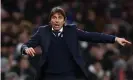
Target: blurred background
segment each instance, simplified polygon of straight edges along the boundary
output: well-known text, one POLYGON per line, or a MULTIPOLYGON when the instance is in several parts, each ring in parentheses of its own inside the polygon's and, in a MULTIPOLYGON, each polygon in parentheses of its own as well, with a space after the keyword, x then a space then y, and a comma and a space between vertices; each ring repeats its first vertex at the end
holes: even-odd
MULTIPOLYGON (((23 43, 27 42, 31 35, 35 33, 36 30, 39 26, 48 24, 48 18, 51 8, 55 7, 56 6, 60 6, 66 11, 67 17, 66 23, 71 24, 75 24, 81 29, 91 32, 100 32, 117 36, 125 38, 133 43, 133 0, 1 0, 1 71, 1 80, 33 80, 33 78, 36 74, 37 69, 38 67, 38 63, 41 52, 41 50, 39 46, 35 48, 37 55, 34 57, 25 56, 21 56, 20 49, 23 43)), ((90 80, 133 80, 133 46, 129 46, 123 47, 115 43, 116 44, 100 44, 102 43, 97 44, 93 43, 80 41, 80 47, 81 51, 86 63, 86 68, 87 66, 88 70, 92 76, 91 76, 90 80)))

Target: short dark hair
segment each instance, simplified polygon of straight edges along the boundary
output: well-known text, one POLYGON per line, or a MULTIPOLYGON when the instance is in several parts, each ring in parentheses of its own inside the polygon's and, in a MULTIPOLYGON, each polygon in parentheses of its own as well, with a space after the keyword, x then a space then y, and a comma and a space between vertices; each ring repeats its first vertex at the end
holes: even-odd
POLYGON ((51 17, 54 15, 52 14, 59 13, 64 17, 64 21, 66 18, 66 14, 64 10, 62 10, 64 9, 58 6, 53 8, 52 8, 51 12, 49 16, 49 20, 51 20, 51 17))

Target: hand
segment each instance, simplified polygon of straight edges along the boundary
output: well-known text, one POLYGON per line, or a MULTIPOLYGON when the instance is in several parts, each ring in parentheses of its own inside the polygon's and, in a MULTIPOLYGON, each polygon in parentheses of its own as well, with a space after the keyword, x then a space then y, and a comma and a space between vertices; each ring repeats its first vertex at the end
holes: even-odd
POLYGON ((132 44, 132 43, 123 38, 116 37, 115 40, 116 42, 123 46, 132 44))
POLYGON ((30 48, 25 49, 25 53, 31 56, 36 56, 34 54, 36 53, 34 49, 32 47, 30 48))

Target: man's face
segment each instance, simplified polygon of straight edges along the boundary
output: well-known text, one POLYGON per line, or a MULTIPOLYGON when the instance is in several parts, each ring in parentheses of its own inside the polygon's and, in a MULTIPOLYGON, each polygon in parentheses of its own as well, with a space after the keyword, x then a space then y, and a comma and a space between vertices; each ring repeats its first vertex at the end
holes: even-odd
POLYGON ((60 13, 56 13, 52 15, 51 18, 50 24, 51 24, 54 30, 60 30, 63 26, 63 25, 65 22, 63 15, 60 14, 60 13))

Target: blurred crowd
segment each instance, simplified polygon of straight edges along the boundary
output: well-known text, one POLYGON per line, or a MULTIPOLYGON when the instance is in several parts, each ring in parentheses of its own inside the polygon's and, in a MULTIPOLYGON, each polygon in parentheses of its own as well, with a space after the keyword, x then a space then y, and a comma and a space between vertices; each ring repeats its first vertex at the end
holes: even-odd
MULTIPOLYGON (((67 17, 66 23, 69 24, 75 24, 81 29, 91 32, 100 32, 117 36, 125 38, 130 41, 133 42, 133 0, 70 0, 17 0, 1 0, 1 76, 2 80, 33 80, 33 79, 36 74, 37 69, 38 67, 38 63, 41 52, 41 50, 39 46, 35 49, 37 53, 35 57, 23 56, 21 56, 20 47, 21 49, 22 44, 28 41, 31 35, 35 33, 36 30, 39 26, 44 25, 49 23, 49 21, 48 17, 51 9, 55 6, 60 6, 66 11, 67 17)), ((133 46, 129 46, 123 47, 117 44, 118 43, 112 44, 106 44, 86 42, 80 41, 81 51, 86 63, 86 68, 87 66, 88 70, 94 76, 91 76, 92 80, 133 80, 133 46)))

